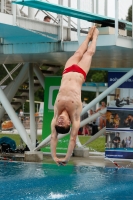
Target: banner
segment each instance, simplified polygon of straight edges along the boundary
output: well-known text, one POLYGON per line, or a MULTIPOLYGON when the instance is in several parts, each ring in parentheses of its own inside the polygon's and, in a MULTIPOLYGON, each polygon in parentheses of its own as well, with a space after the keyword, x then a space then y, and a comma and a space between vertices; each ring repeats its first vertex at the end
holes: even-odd
MULTIPOLYGON (((126 159, 133 159, 133 77, 132 77, 117 88, 112 92, 112 93, 108 95, 107 100, 107 104, 106 123, 106 141, 105 156, 109 158, 126 159)), ((125 74, 124 72, 109 72, 108 75, 108 85, 111 86, 111 85, 125 74)))
MULTIPOLYGON (((54 104, 57 96, 61 81, 61 77, 55 77, 51 76, 53 77, 45 77, 45 87, 44 102, 44 106, 43 123, 43 131, 42 135, 43 139, 44 139, 51 134, 51 122, 53 118, 54 114, 54 104)), ((67 151, 68 144, 70 136, 69 134, 62 139, 58 141, 57 149, 57 153, 66 153, 67 151)), ((42 149, 45 152, 50 152, 50 146, 48 146, 42 149)))

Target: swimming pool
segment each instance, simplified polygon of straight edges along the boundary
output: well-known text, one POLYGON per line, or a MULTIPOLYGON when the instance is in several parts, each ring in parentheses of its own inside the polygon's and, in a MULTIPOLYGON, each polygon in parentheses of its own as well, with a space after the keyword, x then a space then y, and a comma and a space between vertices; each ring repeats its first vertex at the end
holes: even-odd
POLYGON ((0 161, 0 200, 49 200, 53 199, 66 200, 114 200, 129 200, 133 199, 133 169, 126 169, 106 168, 90 166, 71 166, 73 165, 61 166, 59 167, 53 164, 44 164, 28 163, 14 162, 0 161))

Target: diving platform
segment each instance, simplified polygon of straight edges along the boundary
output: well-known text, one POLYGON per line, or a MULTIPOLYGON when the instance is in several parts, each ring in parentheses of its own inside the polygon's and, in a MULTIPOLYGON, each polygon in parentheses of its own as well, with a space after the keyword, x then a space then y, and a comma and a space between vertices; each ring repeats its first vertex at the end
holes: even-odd
MULTIPOLYGON (((38 33, 41 28, 38 28, 38 32, 35 32, 32 28, 32 31, 24 28, 24 24, 28 24, 30 20, 24 19, 26 21, 23 25, 23 29, 19 26, 13 26, 5 24, 0 24, 1 31, 0 33, 0 37, 4 39, 0 46, 0 63, 3 64, 3 63, 7 64, 25 62, 37 63, 41 63, 55 65, 64 65, 69 57, 76 51, 80 44, 85 38, 85 36, 80 36, 82 37, 77 38, 77 41, 68 41, 68 40, 61 42, 57 40, 53 40, 45 35, 45 37, 43 34, 46 34, 46 32, 42 32, 42 35, 38 33)), ((133 39, 130 37, 117 36, 117 40, 114 33, 114 28, 107 27, 103 28, 98 29, 101 33, 98 38, 97 45, 97 49, 95 54, 93 58, 91 67, 97 69, 112 68, 116 70, 118 68, 128 69, 133 67, 133 39)), ((48 24, 51 29, 53 29, 53 24, 48 24)), ((38 24, 38 21, 34 20, 34 24, 38 24)), ((58 34, 55 34, 54 37, 57 38, 58 34)), ((43 27, 44 25, 43 21, 42 23, 43 27)), ((67 38, 66 31, 65 36, 67 38)))
MULTIPOLYGON (((62 66, 64 66, 66 62, 73 54, 78 48, 81 43, 82 43, 86 36, 80 36, 76 34, 74 42, 72 41, 68 32, 74 33, 70 29, 70 27, 64 26, 63 27, 59 24, 54 24, 41 21, 38 20, 20 16, 16 15, 16 22, 14 25, 13 19, 13 15, 10 14, 0 13, 0 54, 0 64, 6 64, 26 62, 35 63, 41 63, 62 66), (62 30, 62 38, 60 37, 61 33, 61 28, 62 30)), ((27 5, 28 6, 32 6, 38 5, 40 9, 44 9, 53 12, 82 19, 89 21, 103 23, 103 25, 109 23, 109 26, 99 28, 99 32, 100 32, 97 43, 97 49, 95 54, 93 58, 91 67, 97 69, 104 69, 111 68, 116 70, 117 68, 127 69, 127 70, 133 67, 133 41, 132 37, 127 37, 127 30, 131 30, 133 24, 126 21, 119 21, 125 24, 126 30, 119 29, 119 35, 116 37, 115 33, 114 22, 113 18, 106 17, 90 13, 87 13, 76 9, 68 8, 63 6, 47 3, 49 2, 35 0, 33 1, 26 0, 22 1, 19 0, 12 3, 27 5)))
MULTIPOLYGON (((30 7, 35 8, 40 10, 44 10, 52 12, 59 14, 68 16, 84 20, 95 23, 103 24, 101 25, 105 26, 115 27, 115 19, 113 18, 107 17, 100 15, 94 14, 87 12, 82 11, 80 10, 67 7, 51 3, 41 0, 16 0, 11 3, 19 4, 21 5, 30 7)), ((119 20, 119 26, 123 29, 132 30, 132 23, 127 21, 121 20, 119 20)))

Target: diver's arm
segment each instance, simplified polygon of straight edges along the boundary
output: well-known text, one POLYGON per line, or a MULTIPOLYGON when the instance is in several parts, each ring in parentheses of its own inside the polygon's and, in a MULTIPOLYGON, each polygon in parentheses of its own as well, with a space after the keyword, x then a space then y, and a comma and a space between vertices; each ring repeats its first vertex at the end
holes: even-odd
POLYGON ((56 155, 56 148, 58 140, 57 135, 57 133, 55 129, 55 120, 54 117, 51 123, 51 154, 54 161, 58 164, 60 164, 58 162, 59 160, 56 155))
POLYGON ((77 137, 80 125, 80 117, 78 121, 74 121, 72 124, 72 129, 70 135, 70 139, 67 153, 64 160, 66 161, 64 162, 68 162, 72 154, 76 144, 76 137, 77 137))

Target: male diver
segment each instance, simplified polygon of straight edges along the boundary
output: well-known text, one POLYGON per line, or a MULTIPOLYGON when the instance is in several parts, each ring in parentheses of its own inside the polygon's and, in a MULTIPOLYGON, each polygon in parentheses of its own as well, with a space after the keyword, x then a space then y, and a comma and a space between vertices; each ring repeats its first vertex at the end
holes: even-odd
POLYGON ((66 63, 63 73, 61 84, 55 103, 54 108, 54 116, 52 120, 51 127, 51 153, 54 161, 59 165, 65 165, 69 160, 71 156, 76 143, 76 139, 80 125, 80 114, 82 109, 81 94, 81 88, 86 79, 86 76, 89 70, 91 65, 92 57, 94 55, 96 48, 96 43, 99 32, 97 28, 94 26, 90 28, 90 29, 85 40, 74 54, 72 57, 70 57, 66 63), (56 147, 58 139, 57 138, 58 133, 63 134, 67 134, 70 130, 70 125, 72 125, 70 136, 70 139, 66 156, 63 158, 57 158, 56 153, 56 147), (88 45, 91 40, 91 43, 88 47, 88 45))

